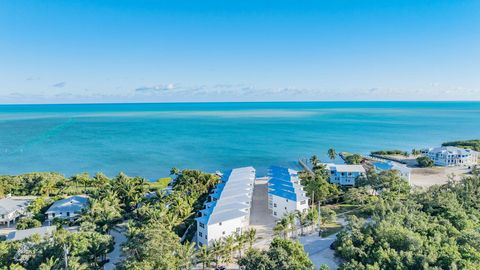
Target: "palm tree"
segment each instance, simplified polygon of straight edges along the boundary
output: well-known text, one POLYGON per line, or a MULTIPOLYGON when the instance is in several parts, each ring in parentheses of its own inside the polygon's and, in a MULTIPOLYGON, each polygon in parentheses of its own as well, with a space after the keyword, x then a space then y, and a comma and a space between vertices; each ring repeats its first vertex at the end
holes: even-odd
POLYGON ((246 243, 247 239, 246 240, 246 235, 242 233, 240 233, 235 235, 236 248, 238 252, 238 256, 240 260, 242 257, 242 252, 246 243))
POLYGON ((215 241, 214 241, 212 245, 212 252, 214 257, 215 267, 217 267, 219 263, 220 263, 223 256, 224 249, 224 245, 223 241, 219 240, 215 241))
POLYGON ((230 263, 233 261, 233 257, 232 255, 235 248, 235 237, 232 235, 228 235, 230 236, 225 237, 224 244, 223 261, 226 263, 230 263))
MULTIPOLYGON (((294 232, 296 232, 296 218, 295 213, 288 213, 285 218, 287 221, 287 232, 289 232, 293 235, 294 232)), ((296 238, 296 233, 295 236, 296 238)))
POLYGON ((178 169, 175 167, 173 167, 170 171, 170 175, 174 176, 178 176, 180 172, 179 169, 178 169))
POLYGON ((273 230, 275 235, 281 235, 285 240, 287 237, 287 235, 289 228, 288 220, 285 218, 281 218, 274 227, 273 230))
POLYGON ((315 227, 318 226, 319 222, 319 217, 318 212, 316 207, 313 207, 308 210, 306 217, 309 223, 315 226, 315 227))
POLYGON ((185 244, 181 245, 178 251, 178 253, 180 264, 180 268, 188 270, 192 268, 195 260, 195 254, 196 256, 195 248, 195 244, 193 243, 189 243, 188 240, 185 244))
POLYGON ((213 258, 211 250, 205 245, 204 245, 200 247, 197 252, 197 257, 200 263, 201 261, 202 265, 202 270, 205 270, 205 268, 210 266, 210 265, 213 260, 213 258))
POLYGON ((94 198, 90 199, 90 208, 88 212, 88 216, 90 217, 91 221, 95 223, 101 227, 103 232, 107 232, 107 234, 117 221, 122 218, 119 199, 116 197, 115 193, 107 193, 106 197, 98 199, 94 198))
POLYGON ((181 221, 178 216, 174 213, 168 212, 165 216, 164 218, 165 224, 170 231, 173 227, 174 227, 180 224, 181 222, 181 221))
POLYGON ((252 229, 247 230, 245 234, 245 237, 249 245, 249 248, 252 249, 254 242, 255 244, 256 238, 256 230, 254 228, 250 228, 252 229))
POLYGON ((307 213, 302 212, 297 210, 295 213, 296 219, 299 221, 301 233, 302 237, 304 234, 304 228, 310 224, 310 223, 307 217, 307 213))
POLYGON ((332 161, 335 160, 335 159, 337 155, 336 150, 334 148, 330 148, 328 151, 328 155, 329 157, 332 161))
POLYGON ((41 270, 47 270, 56 269, 54 268, 58 261, 58 259, 54 259, 54 257, 50 257, 50 258, 45 261, 45 262, 40 265, 38 269, 41 270))
POLYGON ((110 186, 110 181, 111 181, 107 176, 102 173, 96 173, 93 179, 92 183, 94 187, 105 189, 110 186))
POLYGON ((313 155, 310 159, 310 163, 311 163, 313 167, 317 166, 320 161, 316 155, 313 155))
POLYGON ((80 173, 82 174, 75 175, 73 180, 77 183, 80 183, 83 187, 84 188, 83 192, 86 193, 87 191, 87 187, 91 182, 91 181, 90 177, 88 173, 80 173))

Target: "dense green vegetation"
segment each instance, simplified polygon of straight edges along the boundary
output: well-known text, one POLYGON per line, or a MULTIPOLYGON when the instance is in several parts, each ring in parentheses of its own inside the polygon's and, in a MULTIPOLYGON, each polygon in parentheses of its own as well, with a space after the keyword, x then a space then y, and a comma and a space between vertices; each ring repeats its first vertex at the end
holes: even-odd
POLYGON ((310 158, 310 163, 312 164, 312 168, 313 174, 305 171, 300 172, 301 183, 304 187, 304 189, 309 197, 312 199, 312 203, 316 204, 317 202, 324 203, 328 201, 333 201, 337 199, 340 192, 340 188, 336 185, 328 183, 329 173, 324 164, 323 165, 315 155, 310 158))
POLYGON ((314 269, 314 266, 304 251, 303 246, 299 243, 294 241, 278 238, 274 238, 270 245, 269 249, 265 251, 251 249, 247 252, 245 257, 239 260, 239 265, 245 267, 246 270, 309 270, 314 269))
MULTIPOLYGON (((67 178, 61 174, 50 172, 37 172, 13 176, 6 175, 0 176, 0 197, 4 197, 6 194, 19 195, 53 196, 60 195, 72 195, 85 193, 89 194, 112 184, 110 179, 102 173, 97 173, 93 178, 85 173, 80 174, 67 178)), ((165 184, 166 179, 161 179, 156 182, 149 182, 142 178, 136 177, 136 182, 141 181, 142 188, 154 191, 162 189, 165 184)), ((127 175, 121 173, 112 180, 120 180, 127 175)))
POLYGON ((36 234, 29 239, 23 241, 7 242, 0 242, 0 269, 17 269, 15 270, 28 269, 34 270, 41 269, 64 269, 65 264, 64 260, 65 250, 68 250, 68 269, 100 269, 105 256, 113 247, 113 241, 111 236, 107 235, 103 235, 94 231, 83 231, 72 233, 60 228, 50 240, 42 239, 36 234))
POLYGON ((476 176, 468 177, 459 182, 452 182, 442 186, 435 186, 425 191, 412 190, 407 183, 394 174, 388 173, 376 174, 372 172, 371 179, 363 182, 359 187, 350 190, 344 195, 352 201, 358 203, 370 218, 366 219, 350 216, 348 229, 340 232, 336 244, 336 254, 345 262, 340 269, 480 269, 480 233, 478 229, 480 222, 480 199, 478 195, 480 191, 480 178, 476 176), (371 189, 377 192, 379 196, 372 196, 371 189))
POLYGON ((375 151, 371 152, 371 154, 378 155, 399 155, 408 156, 409 154, 408 152, 400 150, 378 150, 380 151, 375 151))
POLYGON ((364 158, 361 155, 357 154, 352 154, 344 156, 344 160, 346 164, 355 165, 361 164, 364 158))
POLYGON ((431 158, 424 156, 420 156, 422 157, 418 157, 416 160, 419 166, 424 168, 427 167, 432 167, 434 166, 434 162, 431 158))
POLYGON ((465 140, 463 141, 458 141, 446 142, 441 145, 444 146, 453 146, 458 147, 475 150, 476 151, 480 151, 480 140, 465 140))

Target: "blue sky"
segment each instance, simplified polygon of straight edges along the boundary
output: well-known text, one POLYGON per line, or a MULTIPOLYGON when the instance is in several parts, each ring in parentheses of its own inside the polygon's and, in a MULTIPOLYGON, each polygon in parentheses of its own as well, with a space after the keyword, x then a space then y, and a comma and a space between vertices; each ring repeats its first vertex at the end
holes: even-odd
POLYGON ((480 1, 473 0, 431 1, 370 1, 366 0, 304 1, 249 1, 121 1, 13 1, 0 1, 0 103, 124 102, 310 100, 480 100, 480 1))

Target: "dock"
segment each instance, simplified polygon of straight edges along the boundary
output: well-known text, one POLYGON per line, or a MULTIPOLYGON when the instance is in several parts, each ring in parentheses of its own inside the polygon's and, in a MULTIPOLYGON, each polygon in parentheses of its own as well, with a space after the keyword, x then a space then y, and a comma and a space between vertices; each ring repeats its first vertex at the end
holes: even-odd
POLYGON ((299 158, 298 162, 301 167, 306 171, 310 173, 312 175, 314 175, 314 173, 304 160, 300 159, 299 158))

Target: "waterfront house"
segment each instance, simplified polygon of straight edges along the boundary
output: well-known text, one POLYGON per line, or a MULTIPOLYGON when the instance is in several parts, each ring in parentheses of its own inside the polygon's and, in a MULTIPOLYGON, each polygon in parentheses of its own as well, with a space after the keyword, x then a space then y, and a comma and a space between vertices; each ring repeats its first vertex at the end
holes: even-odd
POLYGON ((268 207, 275 218, 281 218, 289 213, 292 213, 296 211, 305 212, 308 210, 309 200, 300 182, 297 171, 291 169, 279 167, 272 167, 269 169, 268 192, 268 207))
POLYGON ((356 180, 360 177, 366 177, 366 171, 362 165, 357 165, 337 164, 329 163, 325 164, 326 168, 329 172, 330 176, 329 177, 329 182, 334 184, 338 184, 344 186, 355 186, 356 180))
POLYGON ((45 214, 46 214, 49 220, 53 220, 54 218, 58 218, 72 220, 81 213, 83 209, 84 209, 88 206, 89 200, 87 196, 81 195, 71 196, 57 201, 47 210, 45 214))
POLYGON ((479 158, 479 152, 474 151, 469 149, 465 149, 451 146, 444 146, 440 147, 427 149, 424 151, 425 155, 434 161, 435 165, 440 166, 470 166, 478 164, 479 158))
POLYGON ((27 210, 27 208, 30 202, 29 200, 18 199, 14 199, 10 197, 0 199, 0 224, 3 224, 9 226, 16 221, 17 218, 25 214, 27 210))
POLYGON ((398 175, 410 183, 411 175, 411 169, 409 168, 405 165, 397 162, 389 161, 387 162, 376 162, 373 164, 375 169, 378 171, 385 171, 392 170, 398 172, 398 175))
POLYGON ((6 237, 6 241, 19 241, 30 237, 34 235, 38 235, 42 237, 51 236, 56 230, 56 226, 43 226, 45 227, 40 227, 22 230, 17 230, 9 233, 6 237))
POLYGON ((204 209, 200 211, 201 216, 196 218, 197 226, 197 243, 199 246, 206 245, 210 245, 214 242, 230 235, 239 234, 243 232, 249 224, 250 212, 255 176, 255 169, 252 167, 244 167, 231 170, 223 174, 220 182, 210 194, 204 209))

